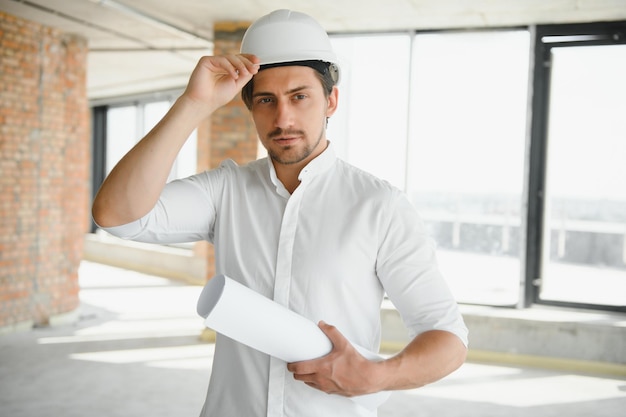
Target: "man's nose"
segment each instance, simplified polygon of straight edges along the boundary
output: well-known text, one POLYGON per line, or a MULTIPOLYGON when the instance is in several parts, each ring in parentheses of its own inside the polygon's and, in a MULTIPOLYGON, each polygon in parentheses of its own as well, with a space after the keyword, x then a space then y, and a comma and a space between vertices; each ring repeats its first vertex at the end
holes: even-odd
POLYGON ((290 106, 288 101, 280 101, 276 107, 275 119, 274 124, 275 122, 276 127, 285 128, 290 128, 293 124, 293 112, 290 106))

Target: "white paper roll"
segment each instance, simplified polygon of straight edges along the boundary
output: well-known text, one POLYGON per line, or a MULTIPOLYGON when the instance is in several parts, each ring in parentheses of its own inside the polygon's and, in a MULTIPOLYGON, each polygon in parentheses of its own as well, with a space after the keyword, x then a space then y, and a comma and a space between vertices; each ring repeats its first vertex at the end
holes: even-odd
MULTIPOLYGON (((224 275, 218 275, 209 280, 201 292, 197 306, 197 313, 205 319, 205 325, 213 330, 257 350, 287 362, 295 362, 318 358, 327 354, 332 350, 332 344, 316 323, 261 295, 224 275)), ((367 409, 375 409, 390 397, 390 392, 380 392, 350 398, 367 409)), ((362 355, 371 360, 381 360, 379 356, 359 346, 352 344, 362 355)))

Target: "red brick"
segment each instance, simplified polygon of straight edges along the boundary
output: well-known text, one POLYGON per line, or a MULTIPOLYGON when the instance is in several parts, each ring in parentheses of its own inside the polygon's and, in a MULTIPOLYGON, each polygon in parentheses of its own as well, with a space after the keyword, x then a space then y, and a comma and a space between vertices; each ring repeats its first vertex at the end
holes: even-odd
POLYGON ((89 114, 86 93, 86 69, 87 46, 85 40, 5 13, 0 11, 0 268, 0 328, 28 320, 43 324, 52 316, 75 309, 78 304, 77 270, 82 254, 82 242, 88 223, 89 169, 89 114))

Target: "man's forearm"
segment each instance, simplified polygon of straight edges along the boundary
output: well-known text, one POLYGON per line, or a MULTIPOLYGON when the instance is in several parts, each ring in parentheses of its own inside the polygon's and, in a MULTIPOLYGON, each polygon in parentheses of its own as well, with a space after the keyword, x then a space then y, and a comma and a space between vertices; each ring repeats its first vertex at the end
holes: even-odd
POLYGON ((119 162, 104 182, 94 201, 92 211, 94 219, 100 226, 107 227, 125 224, 138 219, 149 212, 155 205, 165 185, 169 173, 178 153, 188 137, 201 121, 232 99, 259 69, 258 58, 251 55, 230 55, 226 56, 206 56, 201 58, 193 71, 185 91, 162 120, 119 162))
POLYGON ((464 362, 467 350, 461 339, 449 332, 436 330, 425 332, 417 336, 397 355, 382 361, 372 361, 364 358, 334 326, 319 322, 320 329, 330 338, 334 349, 327 355, 317 359, 287 364, 288 370, 294 374, 294 378, 322 391, 347 396, 360 395, 383 391, 417 388, 441 379, 455 370, 464 362))
POLYGON ((115 226, 131 222, 141 217, 147 213, 154 207, 167 180, 169 173, 178 153, 193 130, 206 115, 198 111, 191 101, 181 97, 175 103, 167 114, 136 146, 123 157, 103 183, 93 203, 92 212, 94 219, 99 226, 108 227, 115 226))
POLYGON ((417 388, 436 381, 446 376, 461 366, 465 360, 467 352, 467 348, 456 335, 445 331, 433 330, 418 335, 398 354, 384 361, 378 363, 375 380, 380 384, 374 391, 406 389, 417 388))

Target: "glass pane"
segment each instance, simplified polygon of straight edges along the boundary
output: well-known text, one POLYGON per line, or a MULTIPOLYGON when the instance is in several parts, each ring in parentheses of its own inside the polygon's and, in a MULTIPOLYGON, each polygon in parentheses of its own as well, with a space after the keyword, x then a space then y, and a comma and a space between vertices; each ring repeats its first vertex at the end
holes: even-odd
POLYGON ((197 167, 197 130, 194 130, 189 137, 181 149, 179 153, 171 174, 171 179, 182 178, 196 174, 198 170, 197 167))
POLYGON ((529 40, 527 31, 507 31, 505 32, 437 34, 417 35, 414 45, 414 64, 408 173, 408 192, 429 227, 438 247, 440 266, 459 302, 498 305, 515 305, 518 301, 521 277, 520 260, 522 230, 520 231, 525 151, 529 40))
POLYGON ((549 115, 543 269, 540 299, 590 304, 626 306, 626 141, 626 84, 623 79, 626 72, 626 45, 552 48, 552 65, 549 115))
POLYGON ((110 108, 107 113, 107 128, 106 151, 106 174, 108 175, 113 168, 117 163, 136 143, 138 134, 137 130, 137 108, 133 106, 110 108))
POLYGON ((143 107, 143 123, 142 136, 146 135, 162 118, 166 114, 170 107, 170 101, 158 101, 156 102, 152 102, 146 103, 143 107))
MULTIPOLYGON (((197 169, 197 162, 196 158, 197 152, 197 138, 195 129, 181 149, 173 165, 167 180, 168 182, 179 178, 183 178, 196 173, 197 169)), ((162 118, 170 108, 171 104, 169 100, 146 103, 143 107, 143 113, 144 117, 143 124, 143 135, 147 134, 162 118)))
POLYGON ((339 85, 339 104, 337 112, 330 118, 327 133, 329 140, 333 142, 339 157, 391 183, 401 189, 405 189, 405 176, 407 124, 407 112, 409 88, 410 50, 410 35, 389 35, 333 37, 331 40, 341 65, 341 79, 339 85))

